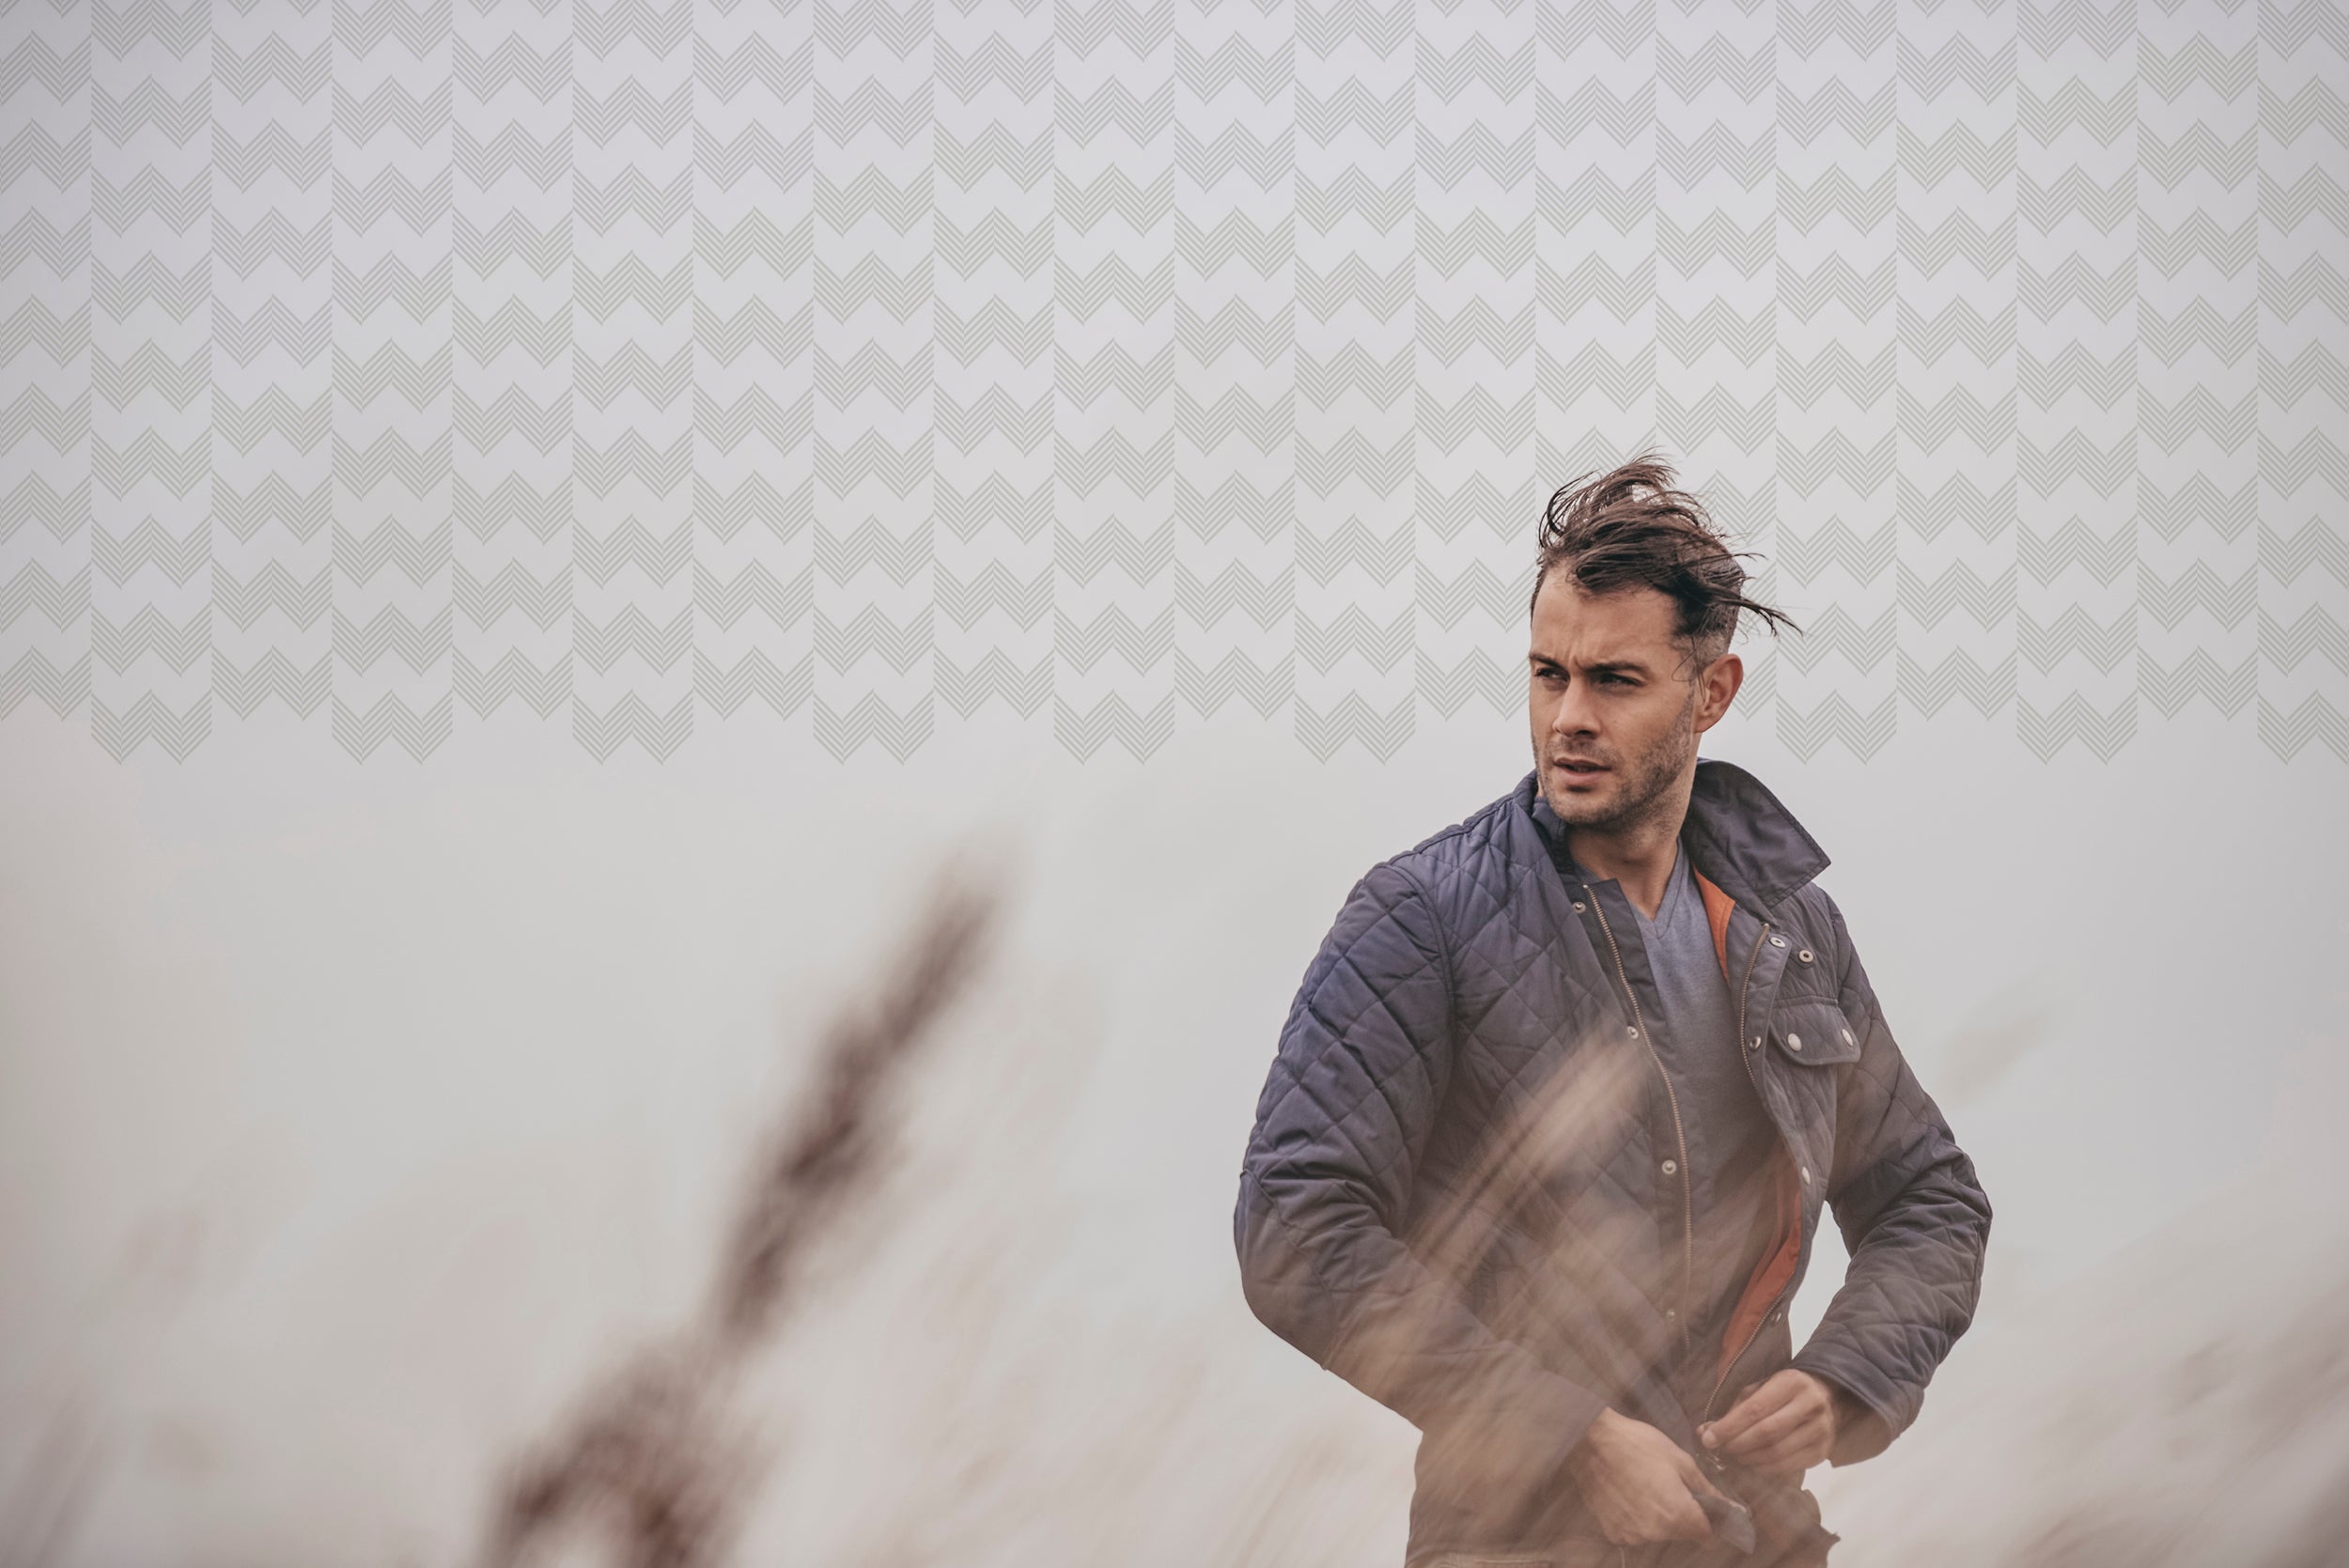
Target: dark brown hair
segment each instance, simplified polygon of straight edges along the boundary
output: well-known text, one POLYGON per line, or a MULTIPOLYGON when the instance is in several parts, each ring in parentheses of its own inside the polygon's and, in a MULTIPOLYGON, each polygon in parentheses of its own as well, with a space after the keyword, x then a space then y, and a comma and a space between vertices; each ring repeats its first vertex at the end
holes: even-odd
POLYGON ((1659 458, 1648 453, 1598 476, 1584 475, 1559 488, 1547 505, 1538 535, 1538 565, 1528 614, 1551 569, 1562 568, 1583 592, 1598 595, 1627 587, 1651 587, 1673 598, 1679 610, 1674 632, 1690 662, 1701 667, 1728 650, 1741 611, 1751 611, 1776 629, 1796 624, 1782 612, 1746 596, 1747 574, 1696 498, 1673 487, 1674 474, 1659 458))

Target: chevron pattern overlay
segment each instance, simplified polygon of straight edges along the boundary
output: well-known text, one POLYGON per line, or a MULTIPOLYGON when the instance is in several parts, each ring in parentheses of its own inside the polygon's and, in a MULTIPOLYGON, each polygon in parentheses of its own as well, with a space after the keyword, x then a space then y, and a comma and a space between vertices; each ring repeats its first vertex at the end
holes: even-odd
POLYGON ((2144 726, 2204 709, 2287 759, 2349 754, 2349 8, 2323 0, 19 0, 0 8, 0 715, 28 701, 81 717, 111 754, 187 757, 221 724, 290 715, 359 758, 428 759, 460 725, 563 722, 588 754, 671 756, 706 725, 802 724, 831 753, 910 759, 957 724, 1020 725, 1076 757, 1150 754, 1219 713, 1284 727, 1315 756, 1392 756, 1439 716, 1517 713, 1532 525, 1552 486, 1653 443, 1671 454, 1750 546, 1808 635, 1755 646, 1749 697, 1795 753, 1875 756, 1904 726, 1965 714, 2007 726, 2033 755, 2113 757, 2144 726))

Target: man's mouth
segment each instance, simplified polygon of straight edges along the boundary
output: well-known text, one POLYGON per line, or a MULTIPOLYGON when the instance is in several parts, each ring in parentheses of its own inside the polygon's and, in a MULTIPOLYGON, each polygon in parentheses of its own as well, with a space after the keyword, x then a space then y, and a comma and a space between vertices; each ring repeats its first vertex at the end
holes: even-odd
POLYGON ((1565 758, 1552 760, 1552 767, 1573 778, 1592 778, 1608 770, 1605 765, 1583 759, 1565 758))

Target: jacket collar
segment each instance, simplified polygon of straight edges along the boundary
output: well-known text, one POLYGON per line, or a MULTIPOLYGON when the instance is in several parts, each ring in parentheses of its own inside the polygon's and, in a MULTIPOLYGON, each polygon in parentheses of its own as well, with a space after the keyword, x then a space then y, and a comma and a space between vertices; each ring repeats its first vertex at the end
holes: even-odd
MULTIPOLYGON (((1728 762, 1702 758, 1697 762, 1691 797, 1681 837, 1693 867, 1740 903, 1762 908, 1773 908, 1811 881, 1830 863, 1829 858, 1782 803, 1752 775, 1728 762)), ((1537 773, 1529 770, 1513 794, 1517 807, 1531 817, 1554 861, 1567 864, 1566 829, 1537 790, 1537 773)))

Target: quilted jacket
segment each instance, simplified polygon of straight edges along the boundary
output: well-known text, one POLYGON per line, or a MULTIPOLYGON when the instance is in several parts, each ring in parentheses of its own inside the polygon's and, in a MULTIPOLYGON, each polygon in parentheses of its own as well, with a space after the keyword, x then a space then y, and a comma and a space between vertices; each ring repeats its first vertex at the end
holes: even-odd
POLYGON ((1693 1323, 1692 1192, 1677 1108, 1644 1028, 1663 1013, 1627 898, 1613 881, 1568 884, 1563 830, 1527 775, 1509 795, 1361 877, 1306 971, 1283 1027, 1243 1161, 1234 1231, 1246 1298, 1264 1324, 1421 1429, 1408 1564, 1454 1554, 1615 1561, 1562 1463, 1604 1406, 1656 1425, 1706 1463, 1717 1485, 1750 1503, 1768 1540, 1826 1554, 1811 1494, 1719 1461, 1696 1443, 1695 1427, 1752 1384, 1791 1363, 1843 1389, 1865 1414, 1843 1424, 1831 1462, 1845 1465, 1878 1452, 1916 1419, 1929 1377, 1971 1320, 1992 1212, 1969 1160, 1897 1048, 1836 905, 1813 880, 1828 859, 1770 791, 1737 767, 1701 760, 1681 840, 1703 893, 1756 1091, 1781 1137, 1776 1245, 1726 1319, 1693 1323), (1828 1210, 1851 1252, 1846 1280, 1798 1354, 1785 1318, 1828 1210))

